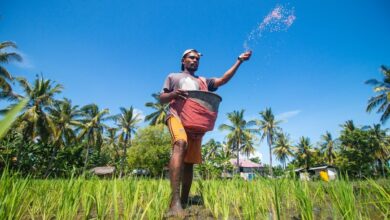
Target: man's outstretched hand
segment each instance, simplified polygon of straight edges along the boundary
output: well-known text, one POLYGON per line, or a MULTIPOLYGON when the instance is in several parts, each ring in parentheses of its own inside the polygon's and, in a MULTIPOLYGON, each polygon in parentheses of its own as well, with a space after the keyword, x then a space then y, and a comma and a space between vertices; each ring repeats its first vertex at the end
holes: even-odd
POLYGON ((252 54, 252 51, 248 51, 243 53, 237 58, 241 61, 245 61, 249 60, 252 54))

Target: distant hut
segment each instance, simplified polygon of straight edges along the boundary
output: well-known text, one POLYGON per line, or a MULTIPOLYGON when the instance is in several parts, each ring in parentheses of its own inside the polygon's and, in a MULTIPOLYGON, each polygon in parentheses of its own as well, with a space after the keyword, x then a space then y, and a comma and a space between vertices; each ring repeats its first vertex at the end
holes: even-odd
POLYGON ((93 174, 103 178, 105 177, 106 179, 107 177, 109 178, 113 177, 115 173, 115 167, 109 166, 106 166, 102 167, 97 167, 93 168, 90 170, 93 174))
POLYGON ((307 169, 302 168, 296 169, 294 170, 299 179, 304 180, 317 179, 321 179, 325 181, 335 180, 337 177, 337 172, 336 167, 329 165, 322 165, 324 166, 320 166, 312 167, 306 170, 307 169))
MULTIPOLYGON (((240 160, 239 163, 240 176, 244 179, 247 180, 252 180, 255 176, 259 174, 262 175, 264 174, 264 166, 260 164, 252 162, 253 161, 247 160, 240 160)), ((237 167, 237 159, 230 159, 230 163, 235 166, 237 167)))
POLYGON ((325 166, 321 166, 309 168, 309 173, 313 174, 311 175, 313 176, 321 179, 325 181, 334 180, 337 178, 337 172, 336 167, 329 165, 323 165, 325 166))

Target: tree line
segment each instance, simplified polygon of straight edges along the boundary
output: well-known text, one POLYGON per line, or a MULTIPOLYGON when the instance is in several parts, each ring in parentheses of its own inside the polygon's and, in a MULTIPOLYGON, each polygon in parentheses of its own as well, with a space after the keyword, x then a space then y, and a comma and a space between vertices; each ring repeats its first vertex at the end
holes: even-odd
MULTIPOLYGON (((22 61, 22 57, 17 52, 9 52, 8 48, 16 48, 16 44, 8 41, 0 43, 0 99, 10 106, 0 111, 3 115, 23 98, 27 98, 28 102, 5 137, 0 142, 0 169, 6 168, 25 174, 41 177, 65 177, 75 173, 81 174, 96 166, 116 166, 118 177, 130 173, 135 169, 146 169, 154 176, 162 175, 170 155, 170 136, 164 125, 168 106, 159 102, 159 94, 152 94, 153 100, 144 104, 154 110, 144 118, 150 125, 139 129, 141 118, 134 110, 133 106, 120 108, 120 114, 110 115, 109 109, 100 109, 96 103, 83 106, 74 105, 69 98, 59 99, 55 98, 63 91, 63 86, 41 75, 31 82, 22 77, 15 77, 7 71, 3 64, 22 61), (23 92, 19 94, 14 92, 15 82, 23 92), (107 125, 111 121, 114 126, 107 125)), ((229 132, 223 143, 211 140, 202 146, 204 163, 197 167, 197 172, 204 177, 219 176, 229 170, 234 170, 229 159, 234 158, 239 160, 241 155, 249 156, 255 152, 255 144, 265 140, 268 146, 270 162, 268 174, 274 176, 274 170, 279 172, 296 167, 308 168, 315 165, 325 164, 337 166, 341 171, 355 177, 372 176, 386 176, 389 172, 389 160, 390 154, 388 129, 383 129, 380 124, 358 127, 351 121, 345 121, 338 138, 334 138, 329 131, 322 135, 320 143, 312 143, 308 137, 301 137, 296 143, 292 143, 290 136, 280 128, 281 121, 276 119, 270 107, 265 109, 256 120, 246 120, 243 109, 227 113, 228 123, 219 126, 219 130, 229 132), (275 169, 272 159, 273 155, 282 164, 280 169, 275 169)), ((366 111, 370 112, 375 109, 382 114, 380 121, 384 124, 390 115, 389 100, 390 71, 382 65, 383 81, 370 80, 366 83, 374 86, 374 90, 378 95, 369 99, 366 111)))

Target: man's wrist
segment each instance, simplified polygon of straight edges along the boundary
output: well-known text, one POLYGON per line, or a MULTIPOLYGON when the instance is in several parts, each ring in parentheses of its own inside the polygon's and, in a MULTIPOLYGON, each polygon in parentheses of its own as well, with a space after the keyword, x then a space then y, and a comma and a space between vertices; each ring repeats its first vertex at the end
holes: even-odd
POLYGON ((238 61, 243 62, 244 60, 245 59, 240 56, 238 56, 237 59, 238 61))

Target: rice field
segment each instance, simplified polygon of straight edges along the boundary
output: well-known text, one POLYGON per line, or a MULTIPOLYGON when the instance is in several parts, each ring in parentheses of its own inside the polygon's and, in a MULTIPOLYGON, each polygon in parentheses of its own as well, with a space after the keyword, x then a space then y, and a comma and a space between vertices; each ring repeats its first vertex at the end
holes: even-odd
MULTIPOLYGON (((188 212, 186 219, 390 219, 390 180, 375 180, 356 181, 340 180, 332 182, 305 182, 288 179, 261 179, 249 182, 239 179, 232 180, 195 180, 191 192, 192 202, 185 207, 188 212)), ((75 178, 59 180, 42 180, 26 178, 3 174, 0 180, 0 219, 128 219, 163 219, 168 207, 170 192, 169 181, 165 179, 156 180, 152 179, 113 179, 108 180, 75 178)))

